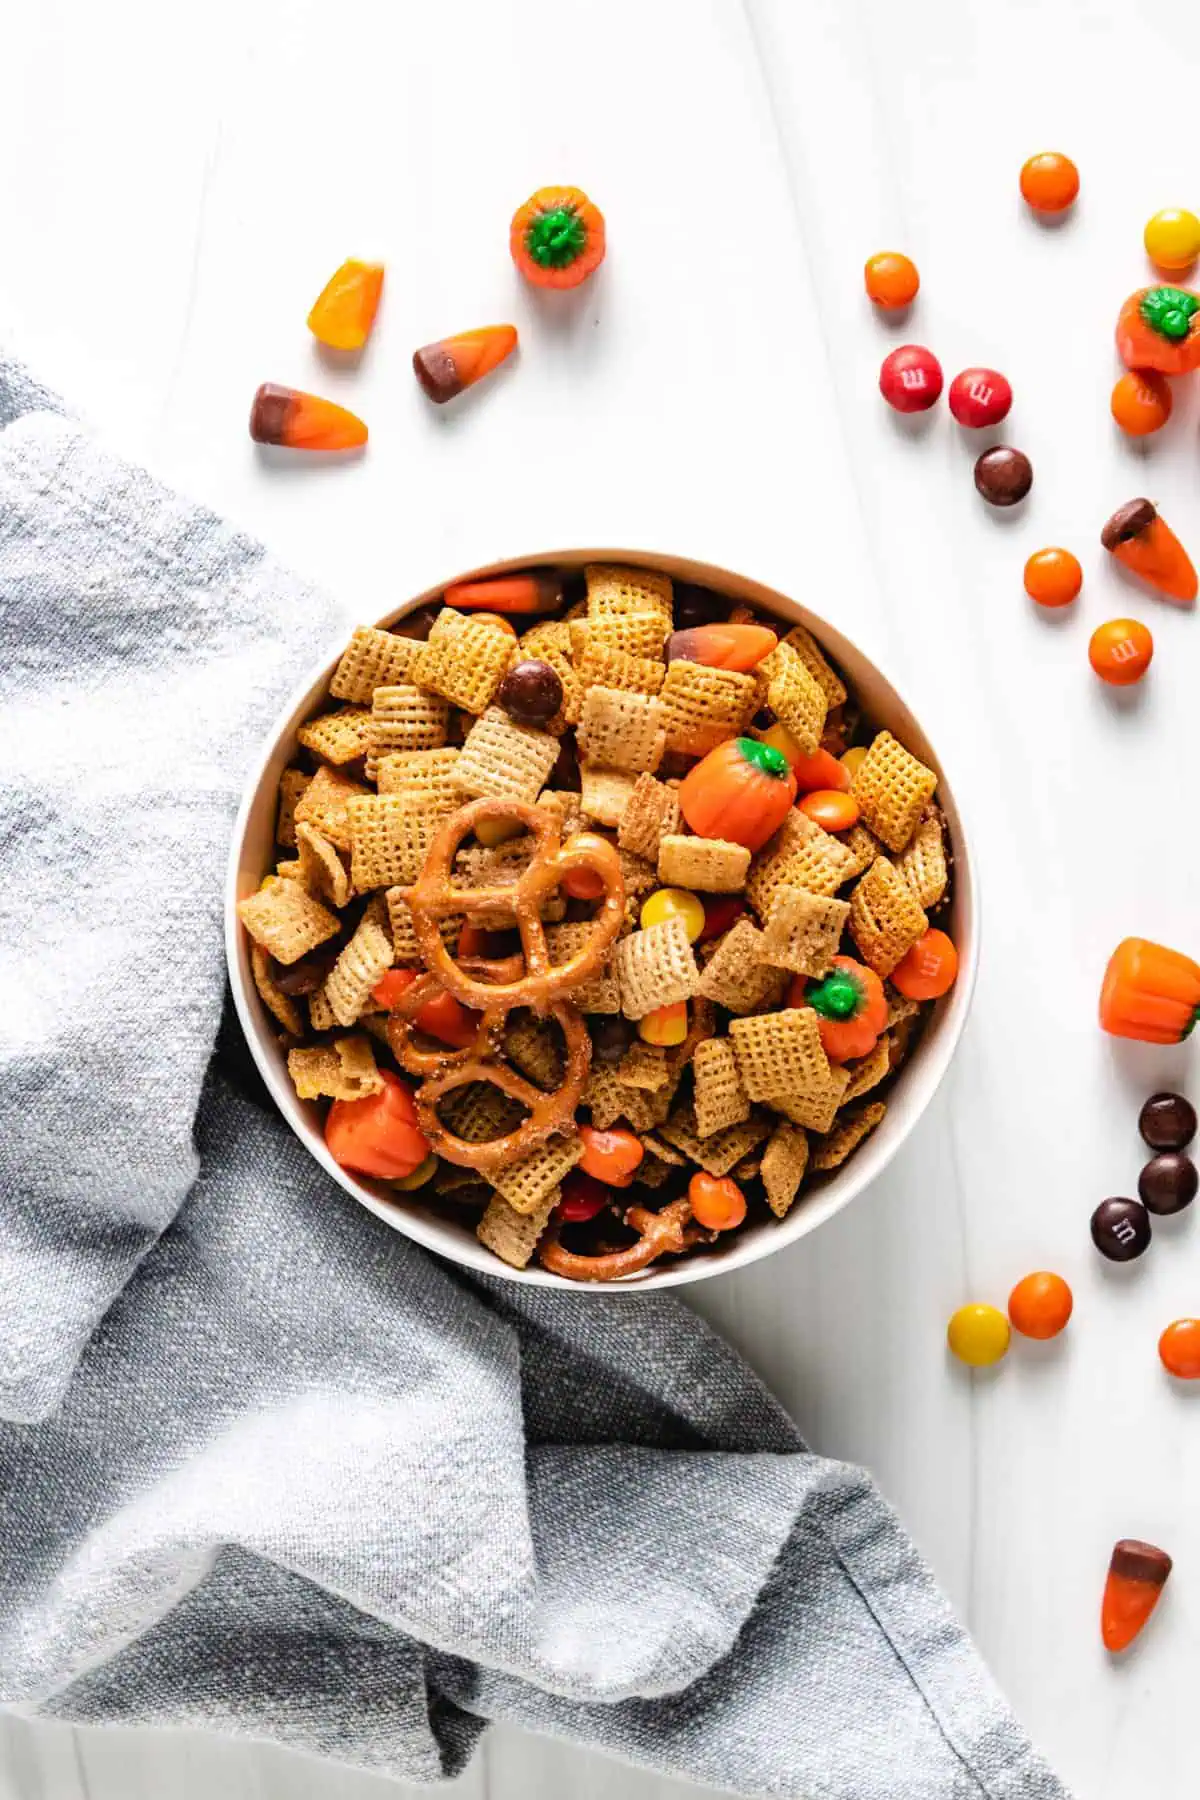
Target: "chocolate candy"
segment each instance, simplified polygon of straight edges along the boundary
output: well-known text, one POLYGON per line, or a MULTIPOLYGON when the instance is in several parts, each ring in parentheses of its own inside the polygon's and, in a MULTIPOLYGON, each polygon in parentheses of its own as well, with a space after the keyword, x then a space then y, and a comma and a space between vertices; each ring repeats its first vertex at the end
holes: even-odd
POLYGON ((1029 492, 1033 481, 1032 463, 1024 453, 1010 446, 996 446, 980 455, 974 466, 974 479, 977 490, 990 505, 1009 508, 1024 499, 1029 492))
POLYGON ((621 1015, 613 1015, 602 1018, 592 1024, 591 1031, 594 1057, 601 1063, 612 1064, 620 1062, 633 1042, 635 1027, 621 1015))
POLYGON ((1139 1197, 1151 1213, 1169 1215, 1183 1210, 1193 1201, 1200 1185, 1200 1176, 1195 1165, 1187 1155, 1178 1151, 1165 1151, 1148 1161, 1141 1172, 1138 1183, 1139 1197))
POLYGON ((1110 1652, 1122 1651, 1135 1639, 1154 1610, 1173 1565, 1171 1557, 1158 1547, 1140 1540, 1119 1540, 1112 1551, 1103 1599, 1101 1625, 1103 1643, 1110 1652))
POLYGON ((1097 1249, 1107 1258, 1115 1262, 1129 1262, 1142 1255, 1149 1245, 1151 1238, 1150 1217, 1144 1205, 1134 1199, 1113 1197, 1105 1200, 1095 1209, 1091 1219, 1091 1234, 1097 1249))
POLYGON ((1146 1144, 1156 1150, 1182 1150, 1191 1142, 1197 1130, 1197 1115, 1191 1103, 1184 1096, 1163 1090, 1151 1096, 1142 1107, 1138 1122, 1139 1131, 1146 1144))
POLYGON ((563 703, 563 687, 559 674, 547 663, 537 658, 518 663, 505 677, 497 696, 500 705, 516 723, 534 727, 542 726, 558 713, 563 703))
POLYGON ((710 590, 691 583, 677 582, 674 586, 674 622, 677 629, 689 629, 701 625, 721 621, 728 617, 729 602, 719 595, 710 590))

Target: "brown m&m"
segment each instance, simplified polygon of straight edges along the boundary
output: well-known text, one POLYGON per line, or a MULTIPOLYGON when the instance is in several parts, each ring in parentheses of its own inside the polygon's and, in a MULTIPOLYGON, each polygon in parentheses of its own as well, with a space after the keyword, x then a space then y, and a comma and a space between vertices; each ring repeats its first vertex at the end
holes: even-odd
POLYGON ((974 465, 974 480, 978 493, 991 505, 1004 508, 1018 504, 1030 491, 1033 481, 1033 467, 1027 455, 1014 447, 1000 445, 983 452, 974 465))
POLYGON ((1101 1632, 1104 1645, 1110 1652, 1119 1652, 1127 1648, 1140 1633, 1157 1604, 1173 1565, 1171 1557, 1158 1547, 1140 1540, 1119 1540, 1113 1548, 1102 1601, 1101 1632))
POLYGON ((1139 1198, 1151 1213, 1169 1215, 1184 1210, 1195 1199, 1200 1183, 1200 1174, 1190 1157, 1179 1151, 1164 1151, 1148 1161, 1142 1169, 1138 1183, 1139 1198))
POLYGON ((1091 1234, 1096 1247, 1106 1258, 1115 1262, 1129 1262, 1141 1256, 1149 1245, 1151 1238, 1150 1217, 1144 1205, 1130 1198, 1114 1197, 1103 1200, 1091 1217, 1091 1234))
POLYGON ((1147 1145, 1154 1150, 1182 1150, 1193 1140, 1197 1127, 1197 1116, 1194 1108, 1184 1096, 1170 1091, 1161 1091, 1152 1095, 1144 1104, 1139 1115, 1138 1126, 1140 1134, 1147 1145))
POLYGON ((532 658, 515 664, 502 683, 497 696, 499 704, 517 724, 533 727, 542 726, 555 717, 563 705, 564 693, 562 681, 555 669, 544 661, 532 658))

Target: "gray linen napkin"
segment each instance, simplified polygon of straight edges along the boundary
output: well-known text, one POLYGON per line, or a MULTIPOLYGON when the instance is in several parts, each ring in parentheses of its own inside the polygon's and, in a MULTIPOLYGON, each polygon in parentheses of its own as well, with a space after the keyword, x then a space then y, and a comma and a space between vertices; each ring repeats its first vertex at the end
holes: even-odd
POLYGON ((0 806, 0 1096, 0 1496, 0 1704, 73 1721, 195 1725, 269 1739, 421 1781, 455 1774, 487 1719, 499 1716, 738 1793, 848 1800, 1062 1800, 1064 1791, 1027 1742, 889 1511, 862 1472, 815 1457, 746 1367, 685 1308, 669 1298, 581 1298, 468 1279, 427 1257, 348 1201, 268 1110, 209 1064, 222 1006, 220 884, 235 799, 255 744, 287 690, 330 639, 333 609, 248 541, 97 446, 19 367, 0 362, 0 668, 6 755, 0 806))

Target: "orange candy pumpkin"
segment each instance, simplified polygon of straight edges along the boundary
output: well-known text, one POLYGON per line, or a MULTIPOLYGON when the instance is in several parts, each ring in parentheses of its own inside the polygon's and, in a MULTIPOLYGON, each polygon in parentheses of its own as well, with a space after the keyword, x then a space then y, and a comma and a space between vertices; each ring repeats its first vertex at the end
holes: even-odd
POLYGON ((782 825, 796 795, 796 780, 782 752, 755 739, 740 736, 720 744, 692 768, 677 792, 682 815, 693 832, 703 837, 724 839, 757 852, 782 825))
POLYGON ((1167 286, 1140 289, 1127 299, 1120 310, 1116 330, 1116 344, 1119 355, 1128 368, 1155 371, 1167 375, 1187 374, 1200 366, 1200 296, 1184 289, 1167 286))
POLYGON ((1200 1016, 1200 965, 1181 953, 1140 938, 1127 938, 1118 945, 1107 965, 1100 1001, 1100 1025, 1108 1034, 1164 1045, 1177 1043, 1188 1037, 1200 1016))
POLYGON ((574 288, 589 277, 604 258, 606 246, 605 222, 602 213, 579 188, 550 186, 539 189, 514 214, 510 228, 510 250, 518 271, 535 286, 562 289, 574 288))
POLYGON ((827 975, 819 982, 810 984, 804 976, 797 976, 790 985, 788 1007, 811 1007, 817 1014, 820 1037, 827 1056, 835 1064, 866 1057, 874 1047, 887 1022, 887 999, 880 979, 871 969, 847 956, 835 956, 827 975))

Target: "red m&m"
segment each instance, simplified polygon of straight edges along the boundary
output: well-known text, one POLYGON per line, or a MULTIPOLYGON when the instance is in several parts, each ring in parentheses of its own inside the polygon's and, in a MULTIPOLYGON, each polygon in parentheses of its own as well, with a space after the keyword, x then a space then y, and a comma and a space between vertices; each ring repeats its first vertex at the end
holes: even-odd
POLYGON ((916 345, 904 345, 891 352, 884 360, 880 370, 879 385, 883 397, 897 412, 912 413, 927 410, 935 404, 942 390, 943 374, 937 358, 926 348, 916 345))
POLYGON ((1000 372, 986 368, 967 368, 954 378, 948 391, 948 402, 951 413, 958 423, 970 429, 979 429, 999 423, 1009 414, 1013 397, 1010 383, 1000 372))

